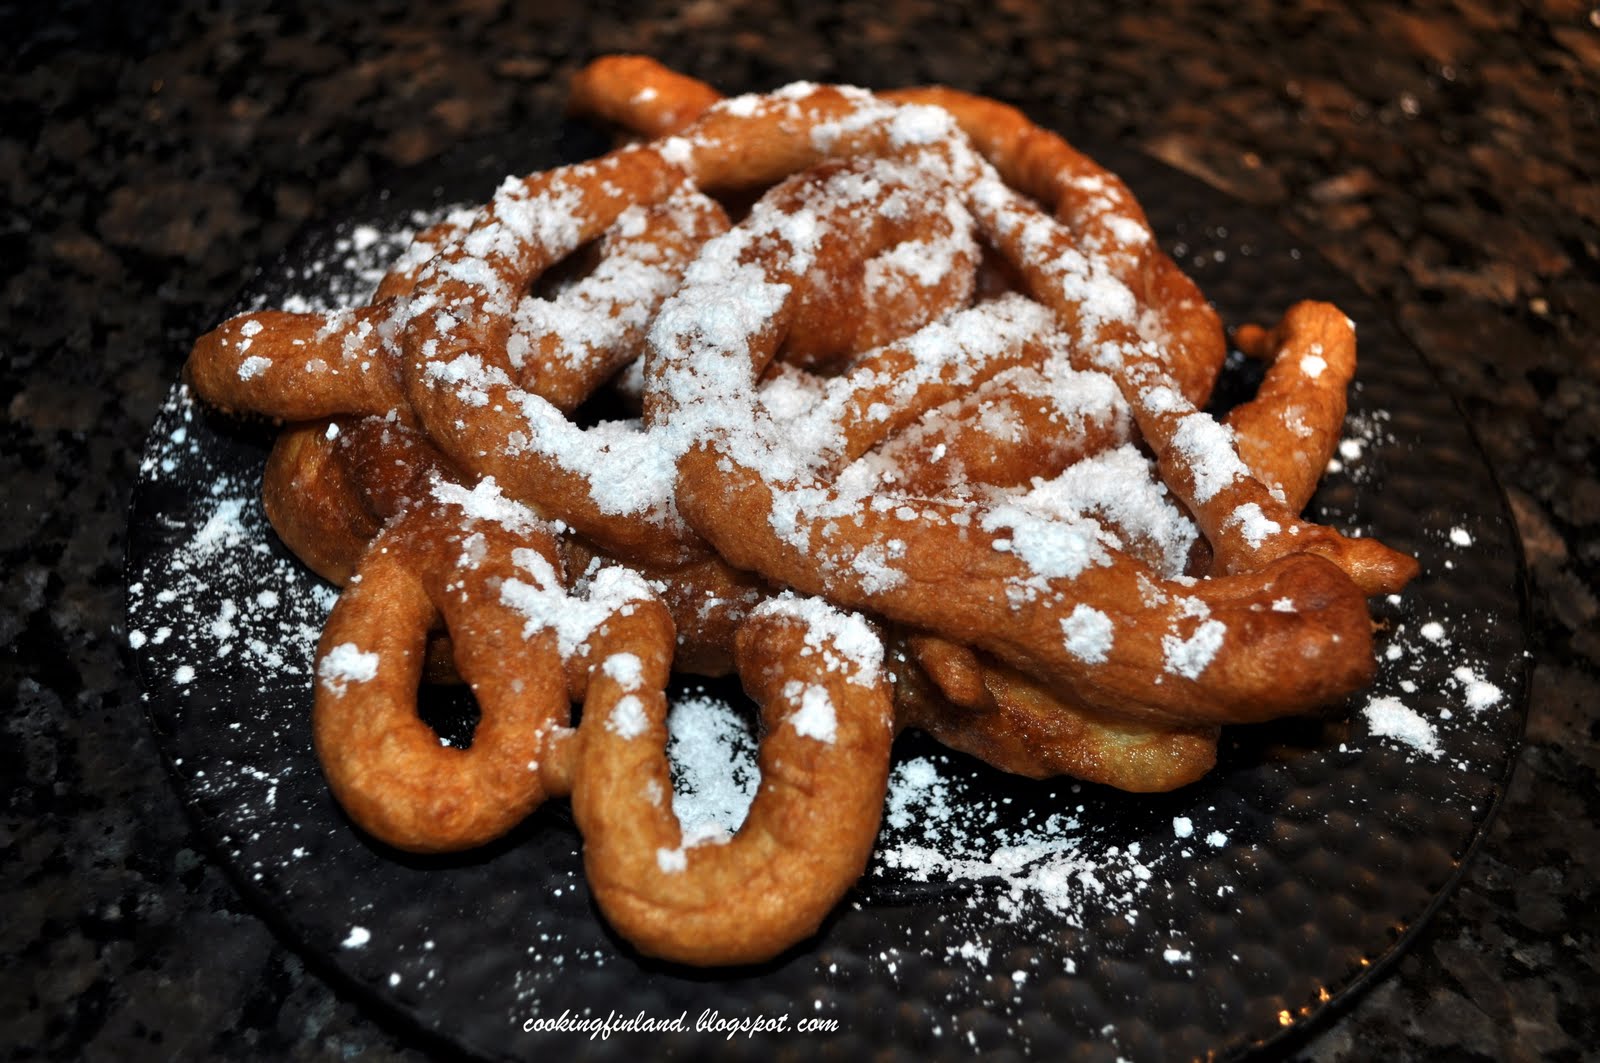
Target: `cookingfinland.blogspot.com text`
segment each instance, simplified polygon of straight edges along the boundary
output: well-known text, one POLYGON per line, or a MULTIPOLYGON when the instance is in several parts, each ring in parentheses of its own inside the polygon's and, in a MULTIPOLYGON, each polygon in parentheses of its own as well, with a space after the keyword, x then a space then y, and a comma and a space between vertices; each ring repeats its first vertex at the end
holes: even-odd
POLYGON ((793 1017, 786 1013, 774 1016, 762 1014, 741 1016, 725 1015, 714 1009, 705 1009, 692 1019, 687 1010, 674 1016, 655 1016, 641 1011, 631 1015, 618 1014, 614 1009, 605 1016, 578 1016, 568 1010, 555 1017, 530 1017, 523 1022, 523 1031, 530 1033, 564 1033, 584 1035, 591 1039, 608 1039, 614 1034, 655 1034, 694 1033, 720 1035, 728 1039, 766 1034, 815 1034, 836 1032, 839 1027, 838 1019, 814 1016, 793 1017))

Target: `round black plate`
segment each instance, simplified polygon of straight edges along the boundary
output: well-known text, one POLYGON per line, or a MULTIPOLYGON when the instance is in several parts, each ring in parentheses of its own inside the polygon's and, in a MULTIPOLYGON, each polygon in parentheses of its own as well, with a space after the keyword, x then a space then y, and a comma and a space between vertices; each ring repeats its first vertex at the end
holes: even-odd
MULTIPOLYGON (((641 960, 604 928, 584 887, 578 841, 565 805, 551 804, 501 844, 453 859, 418 859, 381 848, 352 827, 328 795, 311 750, 309 653, 334 594, 284 551, 266 526, 256 495, 269 434, 214 417, 176 387, 150 438, 132 512, 128 554, 129 628, 158 740, 206 838, 275 925, 372 999, 472 1055, 509 1060, 580 1049, 618 1060, 643 1052, 759 1058, 832 1050, 844 1058, 1002 1054, 1140 1059, 1245 1055, 1318 1018, 1390 960, 1449 892, 1501 797, 1523 726, 1525 681, 1520 560, 1506 504, 1452 402, 1382 310, 1317 257, 1221 193, 1125 149, 1100 154, 1139 194, 1158 232, 1231 323, 1272 319, 1298 297, 1333 299, 1360 324, 1362 362, 1341 458, 1311 507, 1320 520, 1382 539, 1421 558, 1424 575, 1401 597, 1380 602, 1382 675, 1342 719, 1235 729, 1224 736, 1221 766, 1198 785, 1157 797, 1007 777, 914 737, 897 747, 897 780, 878 853, 863 882, 813 941, 762 967, 706 974, 641 960), (610 1015, 681 1021, 691 1032, 589 1034, 542 1027, 610 1015), (783 1033, 692 1032, 709 1018, 785 1023, 783 1033), (1413 712, 1419 736, 1382 735, 1398 703, 1413 712), (832 1030, 798 1033, 800 1019, 831 1020, 832 1030)), ((233 311, 360 298, 412 226, 448 202, 481 202, 503 175, 595 153, 594 134, 566 128, 523 132, 434 164, 302 239, 259 273, 233 311)))

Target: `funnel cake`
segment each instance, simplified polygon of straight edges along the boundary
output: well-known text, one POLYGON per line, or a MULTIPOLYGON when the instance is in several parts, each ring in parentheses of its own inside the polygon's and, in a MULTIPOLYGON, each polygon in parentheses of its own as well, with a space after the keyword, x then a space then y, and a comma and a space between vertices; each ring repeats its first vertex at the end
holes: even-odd
POLYGON ((1220 324, 1195 287, 1160 249, 1122 182, 1007 106, 939 87, 883 94, 807 84, 733 99, 637 56, 594 62, 575 79, 573 106, 643 137, 597 159, 505 181, 490 202, 421 232, 365 306, 330 314, 245 313, 198 340, 188 366, 189 381, 213 405, 290 421, 270 459, 263 493, 274 527, 310 567, 345 587, 319 646, 314 732, 331 789, 359 825, 391 845, 427 852, 474 846, 506 832, 547 797, 571 795, 594 896, 609 922, 641 951, 690 964, 757 963, 811 934, 865 866, 881 812, 893 732, 909 725, 1021 775, 1071 775, 1139 792, 1180 787, 1212 766, 1219 725, 1314 711, 1362 686, 1374 670, 1366 595, 1399 589, 1416 571, 1411 558, 1298 517, 1337 439, 1355 361, 1353 327, 1333 306, 1298 304, 1274 330, 1241 329, 1240 346, 1271 363, 1259 393, 1220 421, 1202 412, 1227 348, 1220 324), (736 671, 763 711, 762 791, 736 837, 684 837, 668 802, 664 684, 671 669, 736 671), (444 748, 416 715, 414 692, 425 671, 467 680, 484 713, 470 749, 444 748), (637 419, 574 418, 608 382, 638 402, 637 419))

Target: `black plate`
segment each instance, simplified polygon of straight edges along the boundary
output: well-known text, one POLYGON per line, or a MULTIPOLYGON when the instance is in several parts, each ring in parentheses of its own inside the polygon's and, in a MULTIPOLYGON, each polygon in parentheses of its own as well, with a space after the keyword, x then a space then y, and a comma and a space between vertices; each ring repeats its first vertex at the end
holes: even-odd
MULTIPOLYGON (((1229 731, 1218 770, 1197 785, 1157 798, 1007 777, 913 737, 897 747, 900 780, 938 778, 938 800, 913 800, 902 786, 867 877, 814 940, 761 968, 708 974, 638 960, 597 918, 582 878, 578 839, 564 804, 549 805, 502 844, 455 859, 421 860, 381 848, 354 830, 328 795, 311 750, 309 656, 333 593, 298 565, 269 534, 256 496, 268 435, 213 417, 177 387, 152 431, 132 512, 128 554, 129 626, 158 740, 202 831, 247 894, 294 942, 394 1012, 476 1056, 510 1059, 581 1048, 618 1060, 643 1051, 761 1058, 829 1049, 846 1058, 967 1055, 980 1050, 1112 1060, 1242 1055, 1306 1027, 1391 960, 1451 890, 1501 797, 1525 720, 1521 563, 1505 501, 1450 399, 1384 312, 1322 260, 1217 191, 1124 149, 1099 154, 1135 188, 1163 239, 1232 323, 1270 319, 1298 297, 1334 299, 1360 324, 1362 360, 1343 460, 1312 504, 1320 520, 1380 537, 1422 559, 1424 574, 1400 599, 1380 602, 1382 675, 1339 722, 1297 722, 1229 731), (526 1032, 524 1021, 606 1017, 786 1019, 789 1032, 776 1034, 526 1032), (1372 697, 1396 698, 1426 721, 1435 749, 1377 734, 1365 709, 1372 697), (833 1033, 793 1032, 809 1016, 837 1021, 833 1033)), ((233 311, 360 294, 399 245, 385 236, 448 203, 483 200, 500 177, 595 152, 594 135, 568 129, 522 132, 429 166, 331 224, 313 228, 258 275, 233 311)))

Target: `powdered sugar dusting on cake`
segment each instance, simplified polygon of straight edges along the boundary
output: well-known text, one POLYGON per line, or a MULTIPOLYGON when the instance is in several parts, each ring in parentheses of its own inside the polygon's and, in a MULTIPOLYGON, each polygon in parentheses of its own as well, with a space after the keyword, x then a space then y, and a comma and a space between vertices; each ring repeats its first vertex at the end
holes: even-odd
POLYGON ((1193 477, 1195 500, 1203 504, 1239 479, 1248 476, 1248 470, 1238 455, 1231 431, 1224 425, 1204 413, 1193 413, 1184 417, 1173 437, 1173 446, 1187 461, 1193 477))
POLYGON ((354 643, 341 643, 330 648, 318 664, 317 673, 322 687, 337 697, 342 697, 350 684, 369 682, 377 677, 380 659, 376 652, 363 651, 354 643))
POLYGON ((1202 621, 1188 636, 1172 634, 1162 636, 1165 670, 1188 679, 1196 679, 1203 673, 1221 647, 1227 628, 1222 622, 1212 619, 1202 621))
POLYGON ((803 683, 797 680, 791 680, 785 684, 783 694, 786 700, 798 705, 789 717, 787 722, 799 734, 826 744, 833 744, 837 733, 837 716, 830 696, 826 688, 820 685, 803 683))
POLYGON ((850 682, 868 686, 878 681, 883 662, 883 642, 860 614, 839 609, 821 598, 801 596, 785 592, 767 600, 751 611, 752 618, 780 616, 801 620, 807 627, 806 646, 822 655, 826 670, 843 672, 850 682))
POLYGON ((608 619, 635 601, 651 599, 654 595, 646 580, 634 570, 611 565, 593 574, 582 594, 569 594, 550 562, 536 550, 519 548, 512 551, 513 560, 528 578, 508 578, 500 584, 499 601, 525 618, 522 637, 530 639, 547 630, 554 632, 562 659, 569 659, 585 650, 592 634, 608 619))
POLYGON ((648 719, 643 704, 637 696, 630 694, 617 700, 605 722, 607 729, 624 739, 634 739, 644 734, 648 728, 648 719))
POLYGON ((431 488, 431 494, 436 501, 459 508, 468 519, 492 522, 513 533, 526 533, 539 529, 547 529, 548 525, 538 519, 535 514, 524 505, 505 496, 492 476, 488 477, 469 487, 441 479, 435 481, 431 488))
POLYGON ((1267 518, 1258 504, 1253 502, 1238 506, 1231 515, 1230 522, 1238 525, 1241 534, 1252 547, 1259 547, 1271 536, 1278 534, 1282 529, 1280 524, 1267 518))
POLYGON ((1106 614, 1080 602, 1070 615, 1061 621, 1066 649, 1074 656, 1088 663, 1098 663, 1106 659, 1114 641, 1114 632, 1110 619, 1106 614))
POLYGON ((610 654, 601 665, 603 673, 615 681, 626 692, 640 689, 643 682, 643 663, 637 655, 627 652, 610 654))

